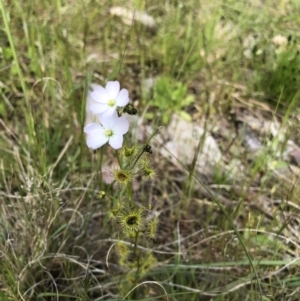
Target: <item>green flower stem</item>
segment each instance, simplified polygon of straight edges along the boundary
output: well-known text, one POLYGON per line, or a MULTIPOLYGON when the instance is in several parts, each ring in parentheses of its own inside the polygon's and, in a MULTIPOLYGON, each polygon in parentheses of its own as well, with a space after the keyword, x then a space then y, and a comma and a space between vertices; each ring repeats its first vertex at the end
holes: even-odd
POLYGON ((118 152, 116 149, 115 154, 116 152, 116 157, 118 161, 119 166, 122 170, 122 163, 118 152))
POLYGON ((137 157, 133 163, 133 164, 129 170, 129 171, 133 170, 133 169, 140 158, 145 151, 144 149, 145 147, 158 132, 162 127, 158 127, 150 136, 146 142, 144 144, 142 149, 140 153, 137 157))
POLYGON ((103 183, 102 168, 103 159, 105 150, 105 144, 100 150, 100 156, 97 171, 98 169, 98 184, 100 181, 100 189, 104 188, 103 187, 103 183))
POLYGON ((135 282, 137 285, 138 281, 140 272, 140 258, 138 257, 137 250, 138 240, 139 236, 139 232, 136 232, 134 240, 134 254, 137 265, 137 269, 135 277, 135 282))
POLYGON ((144 152, 145 152, 144 148, 144 146, 142 150, 133 163, 133 164, 129 170, 130 171, 132 171, 138 161, 144 152))
POLYGON ((134 208, 135 206, 134 198, 133 195, 131 183, 129 182, 127 185, 127 194, 129 198, 131 203, 131 207, 134 208))
POLYGON ((137 243, 139 235, 139 232, 136 232, 134 244, 134 253, 136 257, 137 255, 137 243))
POLYGON ((24 97, 26 108, 25 113, 25 117, 27 124, 28 128, 28 132, 30 139, 33 144, 37 144, 36 135, 35 124, 30 103, 30 98, 26 87, 25 78, 22 71, 18 58, 13 38, 10 27, 9 20, 8 10, 5 8, 3 0, 0 0, 0 9, 2 17, 4 28, 4 32, 6 33, 7 39, 8 39, 10 48, 12 51, 13 60, 15 65, 18 76, 24 97))

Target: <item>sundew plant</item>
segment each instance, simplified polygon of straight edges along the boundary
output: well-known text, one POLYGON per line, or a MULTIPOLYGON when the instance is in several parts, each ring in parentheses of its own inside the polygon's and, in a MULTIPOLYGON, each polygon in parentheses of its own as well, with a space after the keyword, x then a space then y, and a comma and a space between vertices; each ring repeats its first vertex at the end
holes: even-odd
MULTIPOLYGON (((115 249, 118 256, 120 266, 129 269, 128 280, 128 287, 137 285, 142 276, 146 274, 148 270, 155 265, 156 260, 151 251, 145 251, 138 248, 138 246, 141 242, 155 240, 157 232, 159 220, 159 214, 153 211, 152 205, 146 204, 142 204, 135 200, 132 190, 132 182, 136 176, 144 180, 149 180, 153 181, 156 175, 155 171, 151 166, 151 159, 152 149, 150 145, 151 140, 156 133, 155 131, 144 143, 126 146, 123 141, 123 136, 129 131, 129 123, 126 118, 126 114, 134 115, 138 112, 129 102, 128 90, 124 89, 120 90, 120 85, 118 81, 108 81, 105 87, 94 85, 93 91, 89 92, 91 101, 88 108, 95 116, 97 122, 88 124, 83 128, 86 135, 87 146, 93 150, 100 149, 101 155, 100 157, 101 163, 98 168, 102 168, 101 164, 105 162, 105 153, 103 150, 107 142, 112 150, 115 150, 115 154, 118 164, 112 171, 117 197, 114 197, 105 191, 99 191, 101 197, 106 199, 110 204, 110 208, 107 214, 109 218, 112 222, 119 234, 119 241, 113 244, 110 250, 115 249), (127 238, 127 242, 122 241, 127 238)), ((100 177, 100 182, 104 181, 100 177)))

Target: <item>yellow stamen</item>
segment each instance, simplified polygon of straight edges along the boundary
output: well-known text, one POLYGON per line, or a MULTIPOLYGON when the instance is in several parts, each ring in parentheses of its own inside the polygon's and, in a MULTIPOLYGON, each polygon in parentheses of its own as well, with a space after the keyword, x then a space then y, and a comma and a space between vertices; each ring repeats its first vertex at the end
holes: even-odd
POLYGON ((105 134, 108 138, 109 137, 113 136, 113 131, 109 129, 107 129, 105 130, 105 134))
POLYGON ((109 100, 108 103, 109 106, 113 107, 115 104, 116 103, 115 100, 109 100))

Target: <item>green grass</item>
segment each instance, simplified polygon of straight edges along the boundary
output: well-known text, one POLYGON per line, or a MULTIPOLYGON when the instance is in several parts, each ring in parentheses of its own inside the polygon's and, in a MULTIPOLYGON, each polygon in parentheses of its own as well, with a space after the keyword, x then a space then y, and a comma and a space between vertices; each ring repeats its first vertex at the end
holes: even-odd
MULTIPOLYGON (((0 116, 0 300, 223 300, 298 300, 300 279, 298 264, 300 246, 299 235, 299 172, 283 154, 289 137, 299 144, 299 108, 298 75, 299 5, 297 1, 220 1, 209 4, 196 1, 122 1, 6 1, 0 0, 2 16, 0 26, 0 116), (120 239, 130 247, 130 239, 123 237, 108 217, 111 201, 127 195, 119 186, 100 183, 99 163, 102 155, 100 151, 92 152, 86 147, 84 132, 86 93, 91 82, 104 85, 109 80, 117 80, 126 88, 145 123, 154 127, 167 124, 174 112, 204 126, 207 135, 214 134, 223 155, 222 162, 208 175, 195 173, 195 163, 173 165, 159 153, 164 146, 153 142, 151 161, 157 175, 155 181, 145 182, 138 178, 134 185, 133 194, 136 201, 146 207, 150 202, 159 213, 159 227, 156 240, 143 240, 136 248, 141 252, 152 251, 157 262, 138 280, 131 269, 120 265, 114 244, 120 239), (265 133, 260 132, 260 140, 263 146, 259 154, 255 155, 244 146, 246 128, 239 130, 239 112, 282 123, 285 137, 273 136, 270 129, 265 133), (151 30, 140 24, 125 25, 119 17, 109 14, 112 5, 147 11, 156 20, 157 28, 151 30), (271 40, 278 34, 291 38, 281 54, 271 40), (245 39, 254 41, 248 49, 249 56, 245 56, 245 39), (147 91, 146 83, 157 80, 153 90, 147 91), (99 190, 106 190, 106 198, 99 198, 99 190), (234 172, 234 161, 244 167, 234 172)), ((116 154, 108 147, 104 151, 103 165, 113 167, 116 154)), ((125 141, 130 147, 136 140, 137 136, 127 134, 125 141)), ((202 149, 201 139, 198 150, 202 149)))

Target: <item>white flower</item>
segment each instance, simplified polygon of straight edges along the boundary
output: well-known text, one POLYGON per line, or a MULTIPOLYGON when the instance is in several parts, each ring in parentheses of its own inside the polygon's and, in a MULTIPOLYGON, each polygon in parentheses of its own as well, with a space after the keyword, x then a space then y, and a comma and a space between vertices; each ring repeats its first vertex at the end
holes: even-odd
POLYGON ((85 126, 89 124, 94 122, 98 122, 98 116, 92 113, 90 109, 91 104, 95 103, 91 96, 91 93, 99 87, 99 85, 92 83, 91 83, 89 88, 87 92, 86 101, 86 107, 85 118, 85 122, 84 124, 85 126))
POLYGON ((120 85, 118 81, 108 81, 105 88, 98 85, 94 87, 94 91, 90 95, 94 102, 90 105, 90 109, 94 114, 98 114, 105 118, 109 118, 109 117, 113 116, 114 112, 116 112, 117 107, 123 107, 129 103, 129 97, 128 92, 125 88, 120 91, 120 85))
POLYGON ((128 131, 129 127, 129 122, 123 117, 119 117, 114 114, 111 118, 104 118, 101 115, 99 118, 102 125, 95 123, 91 123, 84 127, 84 131, 87 135, 87 145, 94 150, 102 146, 108 142, 112 148, 117 149, 121 148, 123 143, 123 135, 128 131))

